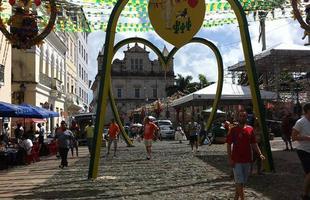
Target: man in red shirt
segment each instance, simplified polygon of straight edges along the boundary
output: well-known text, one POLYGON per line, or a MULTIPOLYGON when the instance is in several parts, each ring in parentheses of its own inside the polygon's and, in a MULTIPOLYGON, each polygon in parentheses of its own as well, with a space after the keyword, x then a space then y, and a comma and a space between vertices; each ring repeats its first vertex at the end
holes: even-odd
POLYGON ((146 148, 147 154, 147 160, 150 160, 151 158, 151 153, 152 141, 156 133, 159 129, 154 123, 150 121, 149 117, 146 117, 144 121, 144 133, 143 137, 146 148))
POLYGON ((110 149, 112 142, 114 143, 114 157, 116 157, 117 143, 118 135, 120 130, 118 125, 115 121, 115 119, 113 119, 112 118, 111 123, 109 127, 109 133, 108 150, 107 155, 109 155, 110 149))
POLYGON ((244 199, 244 185, 247 181, 248 176, 250 172, 250 164, 252 161, 252 154, 251 147, 255 150, 262 160, 265 159, 260 150, 256 142, 255 136, 253 131, 253 127, 246 124, 247 118, 247 114, 245 111, 241 111, 238 116, 238 125, 232 128, 231 128, 226 140, 227 144, 227 149, 229 164, 233 167, 234 177, 236 185, 236 190, 234 199, 237 200, 240 198, 242 200, 244 199))

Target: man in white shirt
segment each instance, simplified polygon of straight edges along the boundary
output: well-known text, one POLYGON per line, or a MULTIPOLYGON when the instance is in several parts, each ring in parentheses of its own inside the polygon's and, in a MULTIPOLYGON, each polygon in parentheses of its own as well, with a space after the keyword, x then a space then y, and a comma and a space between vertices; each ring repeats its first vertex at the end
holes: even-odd
POLYGON ((299 156, 301 162, 306 175, 305 177, 304 184, 304 193, 302 197, 303 200, 310 200, 310 103, 308 103, 303 106, 304 116, 300 119, 298 120, 293 128, 292 135, 292 139, 293 141, 297 141, 298 146, 296 147, 298 156, 299 156))
POLYGON ((32 142, 29 138, 23 137, 23 141, 20 143, 20 147, 24 149, 26 151, 27 155, 31 155, 31 151, 33 146, 33 143, 32 142))

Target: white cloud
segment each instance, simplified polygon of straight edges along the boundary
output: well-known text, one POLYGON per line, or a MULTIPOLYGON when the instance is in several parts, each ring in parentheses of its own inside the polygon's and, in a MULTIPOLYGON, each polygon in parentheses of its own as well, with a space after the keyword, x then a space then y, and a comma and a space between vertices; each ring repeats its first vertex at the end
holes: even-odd
MULTIPOLYGON (((204 74, 211 81, 215 81, 217 78, 217 68, 216 59, 212 51, 200 44, 189 44, 179 50, 174 59, 175 64, 174 66, 175 72, 184 75, 182 76, 190 75, 194 77, 194 81, 198 79, 198 74, 204 74)), ((244 59, 240 39, 240 33, 236 24, 232 24, 208 29, 202 29, 197 35, 212 41, 217 45, 222 55, 225 69, 226 68, 244 59)), ((283 43, 303 44, 305 43, 301 39, 303 32, 298 23, 290 19, 282 19, 284 20, 268 21, 266 23, 266 34, 267 48, 283 43)), ((90 65, 91 69, 91 78, 94 77, 97 72, 97 56, 103 45, 105 33, 101 32, 97 32, 89 34, 90 65)), ((165 44, 170 51, 173 46, 163 40, 154 31, 146 33, 116 33, 116 42, 129 37, 141 37, 153 42, 161 50, 165 44)), ((249 28, 252 42, 252 46, 254 54, 261 52, 262 45, 258 42, 259 30, 258 22, 251 22, 249 28)), ((123 57, 122 49, 117 53, 116 57, 121 58, 123 57)), ((151 59, 155 59, 157 56, 153 53, 151 53, 151 59)))

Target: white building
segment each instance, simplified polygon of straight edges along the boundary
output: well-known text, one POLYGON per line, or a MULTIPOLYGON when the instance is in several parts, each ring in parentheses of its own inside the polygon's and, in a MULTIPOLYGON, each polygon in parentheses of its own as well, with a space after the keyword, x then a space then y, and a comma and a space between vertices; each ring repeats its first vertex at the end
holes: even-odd
MULTIPOLYGON (((150 60, 149 53, 146 49, 141 47, 136 43, 132 48, 128 46, 126 51, 124 51, 124 60, 117 59, 113 60, 111 73, 113 93, 120 116, 125 123, 127 123, 132 120, 132 111, 144 105, 166 97, 166 87, 172 86, 174 83, 174 77, 173 62, 171 63, 166 71, 165 70, 157 59, 153 60, 150 60)), ((98 74, 93 87, 94 93, 94 101, 93 106, 96 106, 96 101, 98 101, 98 86, 100 77, 98 74)), ((108 122, 113 116, 110 105, 108 105, 106 116, 106 122, 108 122)), ((101 52, 98 56, 98 65, 99 73, 102 66, 102 61, 103 53, 101 52)), ((164 48, 163 53, 167 52, 167 48, 164 48)))
POLYGON ((87 112, 89 107, 90 101, 89 97, 90 93, 89 71, 88 64, 88 54, 87 39, 88 33, 83 32, 85 33, 77 33, 77 49, 78 47, 77 54, 77 94, 79 102, 79 104, 83 103, 84 111, 87 112))

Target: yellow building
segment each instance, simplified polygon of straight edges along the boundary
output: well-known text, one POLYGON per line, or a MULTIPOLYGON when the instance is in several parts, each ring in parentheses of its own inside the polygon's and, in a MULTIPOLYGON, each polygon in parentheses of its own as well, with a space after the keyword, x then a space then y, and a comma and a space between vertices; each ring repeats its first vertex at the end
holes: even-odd
POLYGON ((23 103, 23 102, 52 110, 60 114, 60 118, 49 119, 46 126, 46 131, 52 131, 56 124, 60 122, 63 118, 64 105, 65 99, 64 89, 65 75, 65 63, 66 47, 64 34, 51 32, 44 41, 44 44, 40 47, 33 47, 32 49, 26 50, 12 49, 12 103, 17 104, 23 103))

